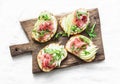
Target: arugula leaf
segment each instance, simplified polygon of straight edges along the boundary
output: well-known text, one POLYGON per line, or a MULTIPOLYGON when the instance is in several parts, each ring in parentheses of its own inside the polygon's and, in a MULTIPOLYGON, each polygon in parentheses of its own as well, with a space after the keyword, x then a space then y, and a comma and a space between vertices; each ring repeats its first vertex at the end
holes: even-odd
POLYGON ((39 20, 42 19, 46 21, 46 20, 50 20, 52 18, 47 14, 42 14, 44 15, 40 15, 38 18, 39 20))
POLYGON ((91 29, 91 33, 94 32, 94 29, 96 25, 96 22, 95 22, 92 27, 91 29))
POLYGON ((81 29, 74 25, 72 26, 71 27, 72 32, 76 32, 80 33, 81 31, 81 29))
POLYGON ((40 31, 39 34, 40 37, 45 36, 43 35, 47 32, 45 31, 40 31))
POLYGON ((74 33, 77 28, 77 26, 71 26, 71 29, 74 33))
POLYGON ((55 35, 55 39, 57 39, 62 36, 67 36, 67 33, 63 32, 60 32, 55 35))
POLYGON ((43 31, 37 32, 39 35, 39 37, 41 37, 50 32, 51 31, 45 30, 41 30, 43 31))
POLYGON ((96 21, 92 26, 91 28, 89 24, 86 29, 86 33, 89 35, 90 39, 97 37, 96 36, 96 34, 94 30, 96 25, 96 21))
POLYGON ((65 34, 63 31, 62 36, 68 36, 66 32, 65 34))
POLYGON ((64 54, 64 52, 62 52, 62 47, 61 50, 53 49, 48 48, 44 49, 44 52, 52 55, 53 55, 53 63, 55 61, 59 61, 62 57, 64 54))
POLYGON ((62 32, 60 32, 56 34, 55 37, 57 39, 61 36, 62 32))
POLYGON ((38 32, 38 31, 34 29, 31 31, 35 34, 36 38, 42 37, 43 36, 48 33, 50 32, 46 30, 46 31, 43 30, 38 32))
POLYGON ((91 53, 85 50, 83 51, 85 55, 89 55, 91 53))

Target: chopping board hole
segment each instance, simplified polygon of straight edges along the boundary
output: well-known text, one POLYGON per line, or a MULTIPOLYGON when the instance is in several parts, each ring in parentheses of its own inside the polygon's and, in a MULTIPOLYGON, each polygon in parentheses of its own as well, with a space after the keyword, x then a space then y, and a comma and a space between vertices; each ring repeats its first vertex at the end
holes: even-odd
POLYGON ((15 51, 18 51, 18 48, 15 48, 15 51))

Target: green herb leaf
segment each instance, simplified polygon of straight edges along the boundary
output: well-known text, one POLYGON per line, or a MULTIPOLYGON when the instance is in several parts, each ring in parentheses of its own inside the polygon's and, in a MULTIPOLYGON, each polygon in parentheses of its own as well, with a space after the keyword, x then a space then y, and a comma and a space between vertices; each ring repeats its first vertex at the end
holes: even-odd
POLYGON ((85 50, 83 51, 85 55, 89 55, 91 53, 85 50))
POLYGON ((46 31, 40 31, 39 34, 39 36, 44 36, 44 35, 46 31))
POLYGON ((92 26, 91 28, 89 24, 87 27, 86 32, 89 36, 90 38, 91 39, 96 37, 96 34, 94 30, 96 25, 96 21, 92 26))
POLYGON ((42 19, 46 21, 46 20, 50 20, 52 18, 47 14, 42 14, 44 15, 40 15, 38 18, 39 20, 42 19))
POLYGON ((63 31, 62 36, 68 36, 66 32, 65 34, 63 31))
POLYGON ((77 28, 77 26, 71 26, 71 29, 74 33, 77 28))
POLYGON ((71 32, 76 32, 80 33, 82 30, 76 26, 74 25, 72 26, 71 27, 71 32))
POLYGON ((56 34, 55 37, 57 39, 61 36, 61 32, 60 32, 56 34))
POLYGON ((39 32, 35 30, 33 30, 31 31, 35 34, 36 38, 42 37, 43 36, 48 33, 50 32, 48 31, 39 31, 39 32))
POLYGON ((62 36, 67 36, 67 33, 63 32, 60 32, 55 35, 55 39, 57 39, 62 36))
POLYGON ((96 35, 93 31, 93 33, 89 33, 89 35, 91 38, 91 39, 96 37, 96 35))
POLYGON ((48 33, 50 32, 47 30, 44 31, 44 30, 41 31, 37 33, 39 33, 39 37, 43 36, 48 33))
POLYGON ((52 55, 53 55, 53 59, 52 62, 61 60, 62 56, 64 56, 64 52, 62 52, 62 47, 61 50, 53 49, 48 48, 44 49, 44 52, 52 55))
POLYGON ((94 31, 95 25, 96 27, 96 22, 95 22, 92 27, 90 32, 93 33, 94 31))

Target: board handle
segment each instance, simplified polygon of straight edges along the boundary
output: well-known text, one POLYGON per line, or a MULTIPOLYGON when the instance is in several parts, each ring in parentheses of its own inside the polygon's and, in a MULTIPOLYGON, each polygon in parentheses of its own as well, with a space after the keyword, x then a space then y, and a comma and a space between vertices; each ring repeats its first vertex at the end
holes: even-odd
POLYGON ((31 43, 25 43, 27 44, 23 44, 13 45, 8 48, 10 48, 11 56, 13 57, 24 53, 33 51, 33 48, 31 43))

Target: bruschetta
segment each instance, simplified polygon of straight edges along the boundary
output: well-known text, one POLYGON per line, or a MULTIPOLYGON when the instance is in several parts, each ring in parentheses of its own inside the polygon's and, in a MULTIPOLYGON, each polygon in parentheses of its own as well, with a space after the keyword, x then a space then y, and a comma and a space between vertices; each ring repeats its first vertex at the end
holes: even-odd
POLYGON ((65 32, 66 34, 67 32, 68 36, 73 35, 80 33, 85 30, 87 26, 90 22, 89 17, 89 12, 85 9, 81 9, 83 8, 79 9, 69 14, 62 17, 61 17, 59 22, 62 28, 65 32))
POLYGON ((60 67, 61 62, 67 57, 67 52, 63 45, 61 45, 56 43, 52 43, 48 45, 47 46, 40 50, 37 56, 37 61, 39 66, 41 70, 45 72, 49 72, 55 68, 58 67, 60 67))
POLYGON ((71 37, 66 44, 65 48, 66 48, 67 51, 73 54, 79 58, 85 61, 86 62, 92 62, 90 61, 94 60, 96 54, 98 49, 96 46, 97 45, 94 45, 92 41, 88 38, 86 36, 80 35, 76 35, 72 37, 71 37))
POLYGON ((45 12, 41 12, 36 22, 32 31, 32 38, 37 41, 41 43, 49 41, 54 35, 56 33, 57 29, 57 21, 56 17, 52 14, 46 11, 45 12))

